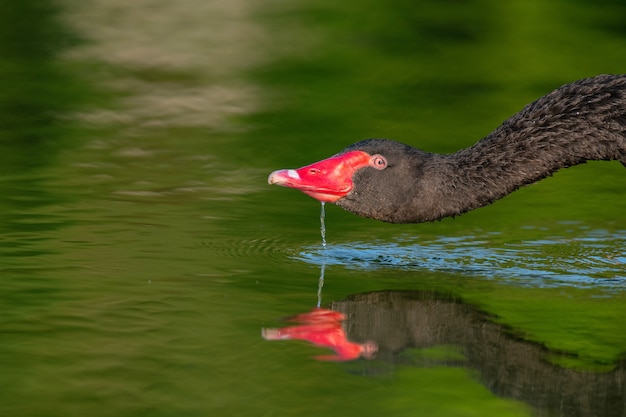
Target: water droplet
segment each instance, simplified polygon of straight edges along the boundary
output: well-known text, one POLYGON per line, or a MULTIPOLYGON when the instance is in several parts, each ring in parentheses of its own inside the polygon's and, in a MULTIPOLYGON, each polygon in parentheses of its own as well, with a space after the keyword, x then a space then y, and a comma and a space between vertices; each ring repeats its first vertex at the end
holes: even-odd
POLYGON ((322 241, 322 246, 326 248, 326 238, 325 217, 325 203, 321 201, 320 225, 321 224, 320 228, 322 241))

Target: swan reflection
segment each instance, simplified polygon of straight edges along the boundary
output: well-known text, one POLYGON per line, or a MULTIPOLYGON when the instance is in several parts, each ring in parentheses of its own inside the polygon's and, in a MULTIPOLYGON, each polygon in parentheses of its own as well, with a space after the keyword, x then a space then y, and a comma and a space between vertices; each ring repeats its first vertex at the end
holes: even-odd
POLYGON ((370 375, 389 372, 389 367, 380 368, 381 363, 402 367, 410 366, 421 367, 443 366, 462 367, 473 370, 480 383, 499 396, 523 401, 533 407, 538 415, 587 416, 623 416, 626 393, 626 362, 618 360, 613 364, 586 362, 584 371, 557 365, 564 360, 583 362, 576 354, 550 350, 543 344, 525 340, 512 329, 495 322, 494 317, 452 295, 426 291, 380 291, 349 296, 345 300, 331 302, 328 309, 318 307, 286 319, 290 324, 281 328, 264 328, 261 333, 266 340, 303 340, 333 350, 335 354, 316 356, 317 360, 347 361, 376 356, 376 361, 360 371, 370 375))
POLYGON ((624 416, 626 393, 626 362, 620 359, 613 364, 586 362, 584 371, 560 366, 558 362, 576 361, 583 366, 583 361, 574 353, 554 351, 539 343, 525 340, 512 329, 495 322, 494 317, 451 295, 426 291, 380 291, 349 296, 344 300, 331 302, 330 308, 351 317, 348 337, 356 339, 372 339, 378 343, 377 360, 401 366, 433 366, 433 359, 426 354, 418 354, 439 347, 455 348, 454 358, 448 355, 435 363, 445 366, 462 366, 476 372, 477 379, 496 395, 519 400, 531 405, 539 415, 580 416, 624 416))

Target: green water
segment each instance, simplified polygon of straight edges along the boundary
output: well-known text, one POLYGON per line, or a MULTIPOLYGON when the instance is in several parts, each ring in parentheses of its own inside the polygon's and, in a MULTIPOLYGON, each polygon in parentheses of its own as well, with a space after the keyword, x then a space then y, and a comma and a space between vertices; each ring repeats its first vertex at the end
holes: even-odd
POLYGON ((625 415, 626 289, 626 174, 617 162, 598 162, 570 168, 487 207, 454 219, 419 225, 393 225, 357 218, 331 205, 326 207, 327 248, 320 248, 319 203, 296 191, 267 186, 266 177, 274 169, 298 167, 331 155, 363 137, 390 137, 429 151, 450 152, 472 144, 530 101, 569 81, 597 74, 626 72, 626 8, 618 2, 428 2, 212 1, 183 0, 175 2, 91 0, 75 3, 26 0, 0 5, 0 306, 0 415, 28 416, 247 416, 391 415, 396 416, 625 415), (376 339, 381 351, 375 360, 334 363, 315 361, 321 350, 298 341, 263 341, 260 328, 284 326, 283 317, 311 310, 318 301, 318 278, 325 265, 322 305, 348 313, 347 332, 355 340, 376 339))

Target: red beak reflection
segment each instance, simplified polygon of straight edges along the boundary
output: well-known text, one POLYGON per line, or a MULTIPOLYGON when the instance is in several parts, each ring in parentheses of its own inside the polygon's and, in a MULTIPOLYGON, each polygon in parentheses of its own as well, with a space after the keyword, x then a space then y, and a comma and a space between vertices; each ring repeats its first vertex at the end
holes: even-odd
POLYGON ((300 324, 279 328, 262 328, 262 335, 265 340, 305 340, 317 346, 332 349, 335 354, 316 356, 317 360, 334 361, 349 361, 363 357, 370 360, 378 350, 375 342, 369 341, 362 344, 352 342, 347 339, 346 333, 342 326, 342 322, 346 319, 344 314, 329 309, 315 308, 311 312, 299 314, 287 320, 300 324))

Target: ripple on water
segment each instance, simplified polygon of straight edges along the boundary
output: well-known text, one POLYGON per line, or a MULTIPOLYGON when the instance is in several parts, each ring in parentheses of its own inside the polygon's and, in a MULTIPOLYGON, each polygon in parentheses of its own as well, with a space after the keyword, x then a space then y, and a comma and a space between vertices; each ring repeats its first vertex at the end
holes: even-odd
POLYGON ((337 244, 329 243, 325 250, 318 246, 307 247, 296 255, 297 259, 313 264, 340 265, 350 268, 361 269, 395 268, 395 269, 450 272, 490 278, 504 278, 519 285, 540 286, 596 286, 613 287, 626 285, 626 255, 623 249, 626 245, 626 232, 613 233, 594 231, 589 231, 575 237, 555 237, 538 240, 527 240, 501 247, 493 246, 488 237, 474 236, 435 239, 422 241, 417 237, 405 237, 390 241, 356 242, 337 244))
POLYGON ((231 238, 225 238, 203 241, 200 245, 208 250, 213 254, 220 257, 251 260, 252 259, 260 259, 266 262, 284 262, 285 256, 293 256, 296 251, 287 243, 278 238, 273 237, 244 239, 233 237, 231 238))

